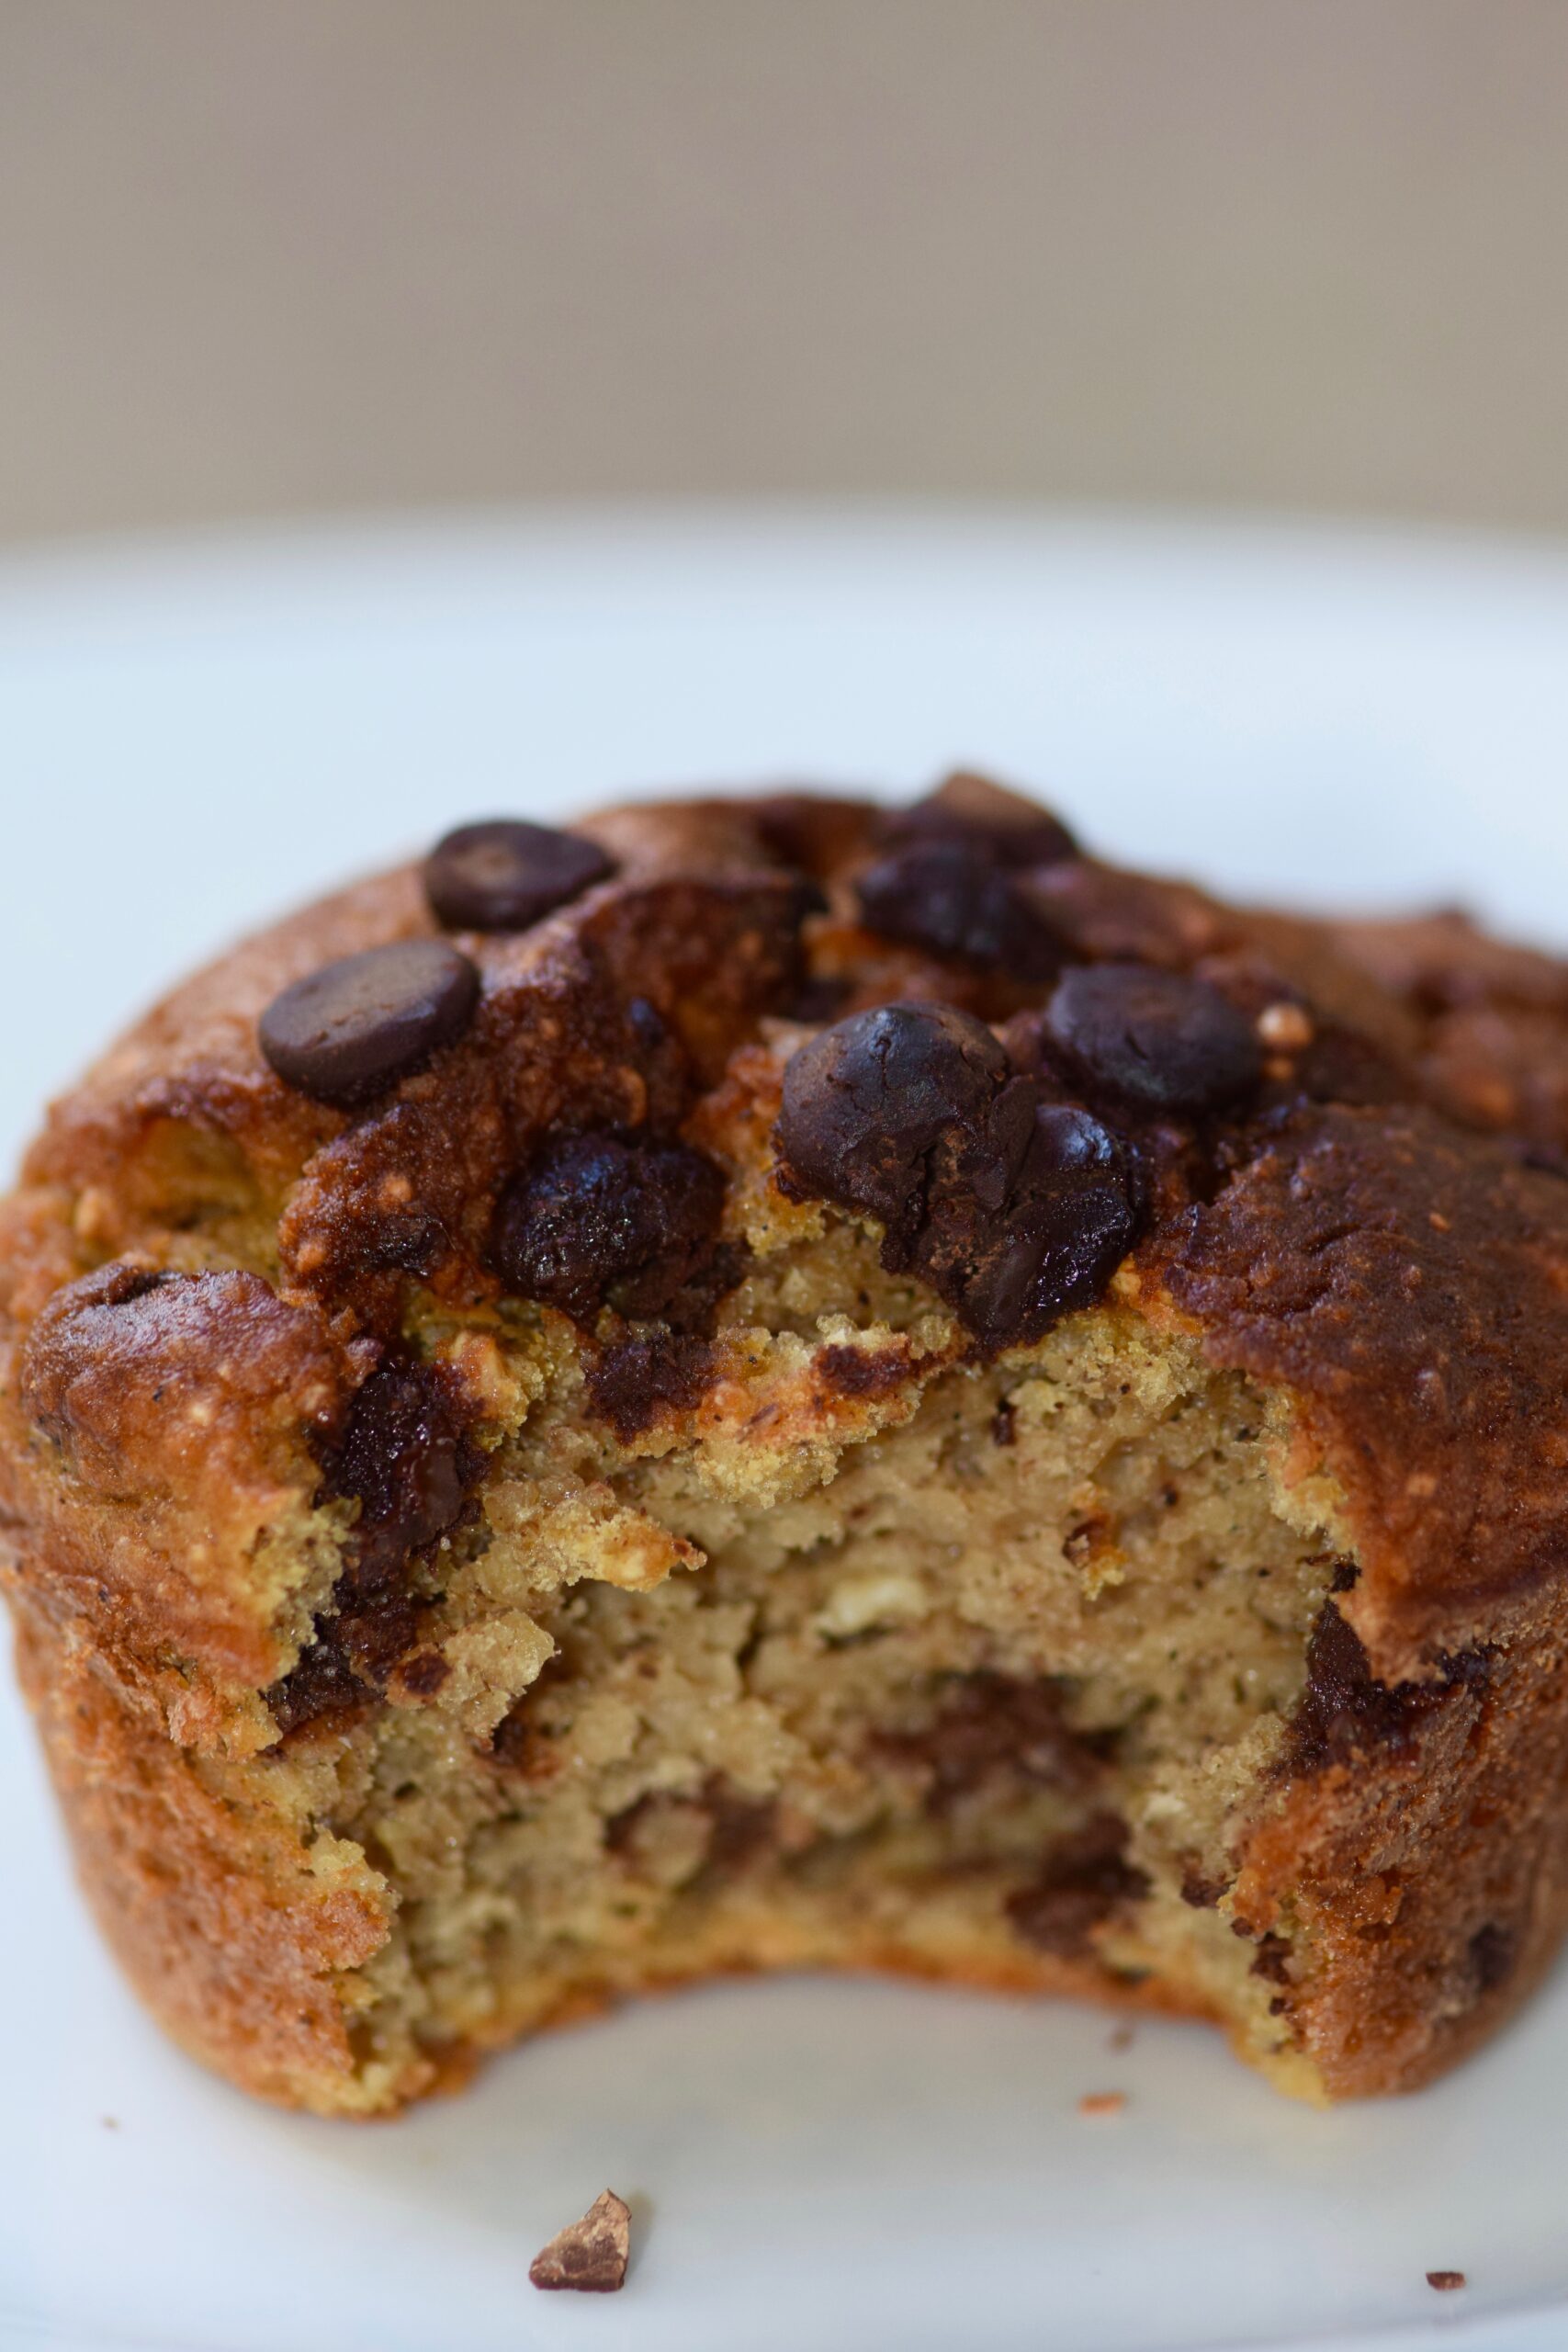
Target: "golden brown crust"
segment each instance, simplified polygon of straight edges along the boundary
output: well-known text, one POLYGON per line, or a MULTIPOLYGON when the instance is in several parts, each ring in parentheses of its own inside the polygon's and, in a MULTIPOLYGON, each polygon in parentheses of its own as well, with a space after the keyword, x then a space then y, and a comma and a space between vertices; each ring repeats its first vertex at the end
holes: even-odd
POLYGON ((1568 1928, 1568 1820, 1561 1797, 1568 1768, 1568 1634, 1559 1585, 1491 1618, 1487 1646, 1435 1702, 1413 1693, 1404 1728, 1374 1700, 1382 1719, 1364 1740, 1348 1724, 1342 1751, 1291 1782, 1283 1806, 1253 1833, 1235 1894, 1235 1916, 1262 1932, 1286 1922, 1308 1934, 1316 1956, 1309 1986, 1282 1985, 1280 1998, 1330 2097, 1369 2096, 1419 2087, 1468 2054, 1517 2008, 1541 1981, 1568 1928))
POLYGON ((1422 1107, 1374 1109, 1321 1105, 1291 1113, 1212 1204, 1193 1210, 1150 1253, 1170 1297, 1201 1328, 1210 1358, 1291 1394, 1296 1406, 1301 1475, 1325 1467, 1345 1497, 1345 1530, 1362 1573, 1343 1606, 1389 1680, 1427 1671, 1438 1648, 1461 1646, 1491 1606, 1568 1571, 1568 1481, 1560 1408, 1562 1365, 1568 1357, 1568 1182, 1520 1166, 1502 1144, 1456 1129, 1422 1107))
MULTIPOLYGON (((386 1889, 359 1859, 313 1852, 305 1837, 260 1804, 245 1809, 241 1784, 231 1773, 220 1790, 205 1784, 193 1757, 165 1736, 155 1714, 137 1707, 102 1661, 24 1606, 17 1611, 17 1664, 71 1837, 79 1877, 105 1935, 142 1999, 176 2042, 247 2089, 285 2105, 343 2107, 353 2098, 352 2051, 338 1987, 341 1975, 368 1961, 387 1938, 386 1889)), ((426 2086, 410 2080, 404 2096, 426 2086)))

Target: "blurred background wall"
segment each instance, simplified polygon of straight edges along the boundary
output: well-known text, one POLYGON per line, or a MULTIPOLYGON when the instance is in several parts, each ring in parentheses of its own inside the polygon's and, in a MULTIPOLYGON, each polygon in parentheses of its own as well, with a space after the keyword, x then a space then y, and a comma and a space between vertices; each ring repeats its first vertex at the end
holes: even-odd
POLYGON ((12 540, 317 511, 565 496, 907 493, 1262 505, 1568 528, 1568 0, 0 0, 0 536, 12 540))

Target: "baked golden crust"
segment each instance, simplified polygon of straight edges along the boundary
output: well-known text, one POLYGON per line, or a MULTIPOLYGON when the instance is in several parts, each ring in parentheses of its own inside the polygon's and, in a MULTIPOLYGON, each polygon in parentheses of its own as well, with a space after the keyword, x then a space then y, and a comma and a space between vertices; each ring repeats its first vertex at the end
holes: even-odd
MULTIPOLYGON (((529 1476, 560 1590, 584 1571, 634 1595, 703 1556, 631 1494, 649 1469, 699 1454, 713 1490, 780 1500, 980 1367, 981 1352, 917 1280, 910 1322, 893 1329, 851 1291, 818 1340, 758 1329, 694 1292, 653 1314, 536 1315, 522 1353, 495 1228, 506 1185, 559 1135, 677 1135, 725 1170, 725 1280, 742 1301, 768 1256, 835 1250, 836 1221, 779 1183, 773 1134, 782 1059, 821 1023, 897 1000, 977 1015, 1021 1066, 1038 1047, 1049 979, 869 928, 855 886, 885 839, 869 804, 778 796, 616 811, 584 826, 615 874, 526 932, 457 934, 481 976, 479 1011, 466 1034, 367 1107, 333 1110, 283 1083, 257 1046, 257 1019, 281 989, 343 955, 439 933, 414 868, 357 885, 240 947, 150 1013, 52 1112, 0 1226, 0 1486, 24 1670, 89 1892, 126 1967, 178 2039, 264 2096, 354 2112, 398 2103, 521 2027, 624 1986, 776 1958, 893 1965, 1222 2014, 1297 2086, 1335 2097, 1412 2086, 1469 2048, 1540 1975, 1565 1925, 1563 1591, 1568 1502, 1560 1376, 1568 1315, 1568 968, 1439 918, 1418 924, 1322 924, 1227 909, 1197 891, 1056 853, 1026 877, 1030 910, 1066 963, 1134 963, 1207 982, 1257 1025, 1267 1053, 1248 1100, 1219 1117, 1157 1116, 1138 1128, 1143 1233, 1111 1285, 1117 1331, 1179 1351, 1261 1399, 1279 1515, 1345 1569, 1304 1658, 1305 1691, 1231 1822, 1221 1923, 1258 1954, 1246 2017, 1171 1940, 1108 1980, 1104 1956, 1023 1949, 1005 1923, 921 1940, 866 1919, 835 1931, 723 1904, 700 1936, 530 1978, 525 1996, 367 2064, 355 2018, 380 2002, 403 1888, 348 1834, 344 1776, 372 1769, 334 1728, 333 1704, 437 1716, 479 1756, 563 1636, 561 1620, 496 1604, 459 1624, 448 1572, 397 1588, 375 1566, 365 1487, 343 1482, 364 1399, 411 1347, 439 1374, 455 1544, 518 1430, 570 1397, 571 1442, 596 1465, 582 1499, 529 1476), (380 1628, 348 1657, 322 1640, 335 1620, 380 1628)), ((951 800, 967 824, 1038 825, 1038 812, 965 779, 951 800)))

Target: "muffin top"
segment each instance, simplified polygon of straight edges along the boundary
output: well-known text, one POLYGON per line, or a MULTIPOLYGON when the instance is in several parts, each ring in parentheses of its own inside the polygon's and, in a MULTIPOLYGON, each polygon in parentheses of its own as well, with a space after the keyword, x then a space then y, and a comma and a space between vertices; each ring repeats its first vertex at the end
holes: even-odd
MULTIPOLYGON (((1459 915, 1345 924, 1228 908, 1194 888, 1105 865, 1035 803, 965 775, 908 808, 788 792, 624 808, 563 831, 499 818, 459 829, 419 863, 353 886, 242 944, 155 1007, 53 1108, 4 1214, 2 1472, 12 1514, 51 1532, 55 1573, 77 1598, 96 1578, 132 1646, 161 1639, 264 1679, 269 1589, 255 1544, 288 1494, 315 1499, 334 1476, 405 1550, 469 1479, 486 1374, 471 1352, 443 1388, 418 1375, 414 1335, 476 1336, 525 1301, 581 1361, 586 1404, 628 1449, 674 1443, 726 1374, 726 1317, 761 1233, 852 1220, 947 1321, 951 1363, 1033 1347, 1061 1317, 1100 1306, 1183 1334, 1283 1398, 1288 1476, 1327 1492, 1360 1573, 1340 1604, 1386 1679, 1439 1674, 1480 1601, 1557 1572, 1568 1535, 1561 1371, 1568 1335, 1568 967, 1487 938, 1459 915), (111 1570, 129 1497, 165 1565, 183 1542, 249 1565, 177 1591, 165 1569, 111 1570), (424 1433, 381 1495, 376 1438, 402 1416, 424 1433)), ((897 1348, 840 1367, 847 1390, 921 1376, 897 1348)))

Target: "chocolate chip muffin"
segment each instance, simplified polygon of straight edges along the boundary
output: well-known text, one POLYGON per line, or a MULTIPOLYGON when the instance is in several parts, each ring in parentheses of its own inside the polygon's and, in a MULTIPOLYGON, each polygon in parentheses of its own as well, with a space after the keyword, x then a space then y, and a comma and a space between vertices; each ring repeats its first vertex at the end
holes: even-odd
POLYGON ((0 1226, 0 1510, 22 1668, 89 1896, 140 1993, 179 2041, 254 2092, 330 2113, 393 2109, 522 2033, 632 1990, 733 1968, 874 1966, 1212 2017, 1280 2087, 1321 2100, 1416 2086, 1472 2049, 1540 1978, 1568 1914, 1568 968, 1440 918, 1343 926, 1247 911, 1099 863, 1036 806, 965 775, 903 810, 798 795, 626 809, 562 833, 513 820, 477 824, 243 945, 151 1013, 51 1114, 0 1226))

